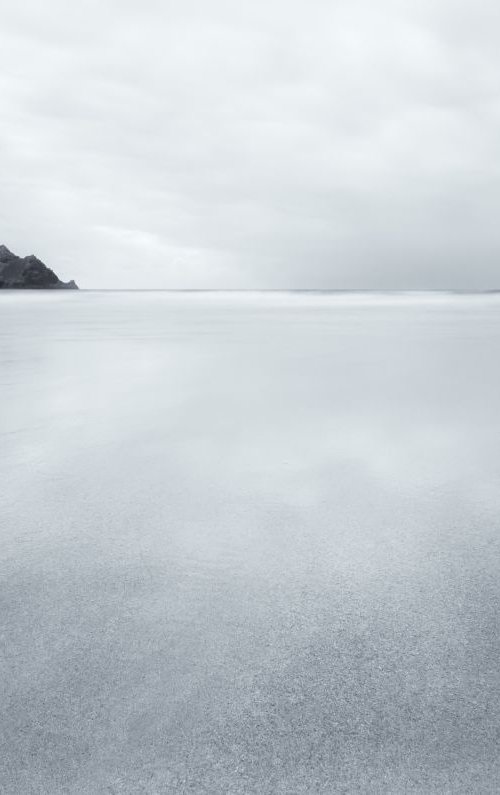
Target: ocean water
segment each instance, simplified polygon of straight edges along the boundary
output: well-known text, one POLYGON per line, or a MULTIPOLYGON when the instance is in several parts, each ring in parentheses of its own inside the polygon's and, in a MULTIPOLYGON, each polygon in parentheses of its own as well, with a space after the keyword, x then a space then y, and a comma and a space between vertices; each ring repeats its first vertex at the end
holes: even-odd
POLYGON ((1 638, 0 791, 7 793, 258 793, 494 793, 499 792, 500 296, 431 294, 211 293, 81 292, 75 293, 0 293, 0 631, 1 638))

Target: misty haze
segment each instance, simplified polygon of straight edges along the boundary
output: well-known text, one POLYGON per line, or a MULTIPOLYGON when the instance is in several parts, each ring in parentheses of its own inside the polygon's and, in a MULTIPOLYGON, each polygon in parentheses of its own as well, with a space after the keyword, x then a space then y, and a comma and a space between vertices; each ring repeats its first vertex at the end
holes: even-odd
POLYGON ((500 793, 500 557, 500 3, 496 0, 151 0, 1 0, 0 7, 0 769, 0 795, 485 795, 500 793))
POLYGON ((156 288, 491 289, 499 286, 500 207, 500 6, 496 0, 311 0, 181 0, 84 0, 70 4, 65 0, 3 0, 0 38, 3 66, 0 78, 0 241, 19 254, 35 253, 65 281, 73 278, 80 287, 156 288))

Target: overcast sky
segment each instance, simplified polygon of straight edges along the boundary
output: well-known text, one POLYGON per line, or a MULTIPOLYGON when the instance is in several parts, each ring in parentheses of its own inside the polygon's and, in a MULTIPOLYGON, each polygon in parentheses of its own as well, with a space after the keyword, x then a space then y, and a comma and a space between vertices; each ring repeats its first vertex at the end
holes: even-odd
POLYGON ((0 11, 0 241, 19 254, 36 253, 62 276, 87 287, 163 287, 486 288, 500 285, 500 6, 497 0, 191 0, 43 0, 2 0, 0 11))

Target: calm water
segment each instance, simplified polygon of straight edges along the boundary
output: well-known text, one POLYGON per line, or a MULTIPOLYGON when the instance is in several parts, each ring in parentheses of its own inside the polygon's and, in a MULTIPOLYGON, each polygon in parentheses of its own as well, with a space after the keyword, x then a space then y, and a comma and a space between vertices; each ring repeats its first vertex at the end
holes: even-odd
POLYGON ((7 793, 394 793, 491 793, 500 791, 499 749, 500 297, 274 294, 79 293, 0 293, 0 564, 2 645, 0 791, 7 793))

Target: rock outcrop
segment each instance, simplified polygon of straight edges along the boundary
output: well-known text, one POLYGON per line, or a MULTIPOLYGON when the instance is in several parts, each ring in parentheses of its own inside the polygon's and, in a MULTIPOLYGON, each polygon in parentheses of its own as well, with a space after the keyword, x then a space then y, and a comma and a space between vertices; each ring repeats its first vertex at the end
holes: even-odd
POLYGON ((22 258, 14 254, 4 245, 0 245, 0 288, 11 289, 79 289, 73 280, 66 282, 62 282, 53 271, 34 255, 27 256, 22 258))

